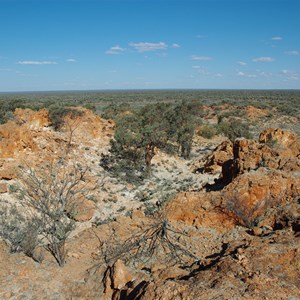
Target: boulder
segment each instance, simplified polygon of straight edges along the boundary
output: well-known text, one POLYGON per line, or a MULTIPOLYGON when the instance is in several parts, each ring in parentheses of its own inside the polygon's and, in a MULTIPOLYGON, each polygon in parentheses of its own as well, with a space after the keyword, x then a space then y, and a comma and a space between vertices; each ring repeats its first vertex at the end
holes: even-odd
POLYGON ((222 194, 222 206, 228 211, 232 213, 235 218, 239 220, 240 223, 249 227, 266 213, 268 209, 276 206, 283 205, 291 199, 297 197, 300 193, 300 174, 296 173, 287 174, 280 171, 266 168, 261 168, 257 171, 252 171, 241 175, 234 179, 233 182, 226 186, 222 194))
POLYGON ((112 267, 111 272, 111 277, 112 287, 115 289, 119 290, 123 288, 127 283, 132 281, 134 278, 133 274, 131 273, 122 260, 118 259, 114 264, 112 267))
POLYGON ((204 171, 212 174, 221 173, 222 169, 222 166, 227 163, 232 161, 233 155, 233 145, 231 141, 227 140, 223 142, 218 146, 217 146, 213 153, 206 157, 204 167, 204 171))

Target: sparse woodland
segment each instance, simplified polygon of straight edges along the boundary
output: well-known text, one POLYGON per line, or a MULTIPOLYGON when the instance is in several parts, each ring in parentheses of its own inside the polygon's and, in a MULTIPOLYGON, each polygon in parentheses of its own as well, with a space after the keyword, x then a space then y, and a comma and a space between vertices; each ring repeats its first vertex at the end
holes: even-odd
POLYGON ((299 275, 300 185, 300 142, 299 137, 300 93, 296 91, 139 91, 99 93, 0 95, 0 208, 1 266, 6 272, 18 271, 1 275, 0 298, 11 292, 11 299, 52 298, 57 299, 183 299, 212 299, 267 299, 270 290, 281 299, 297 299, 300 295, 299 275), (39 283, 44 274, 50 288, 44 283, 39 283), (16 285, 9 287, 9 280, 16 285))

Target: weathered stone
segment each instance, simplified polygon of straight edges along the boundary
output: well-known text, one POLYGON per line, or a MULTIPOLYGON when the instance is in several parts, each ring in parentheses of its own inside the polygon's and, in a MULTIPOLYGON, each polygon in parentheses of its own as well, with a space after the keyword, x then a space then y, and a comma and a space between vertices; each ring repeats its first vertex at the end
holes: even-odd
POLYGON ((233 182, 226 186, 222 195, 223 203, 227 210, 233 212, 236 217, 245 225, 250 226, 252 221, 254 221, 256 217, 264 213, 269 208, 284 202, 291 197, 296 197, 300 192, 300 177, 296 173, 288 175, 275 170, 271 170, 264 168, 260 168, 259 171, 254 171, 243 174, 234 179, 233 182))
POLYGON ((85 199, 81 199, 83 200, 79 200, 74 207, 72 205, 72 217, 73 217, 75 221, 82 222, 89 221, 94 215, 96 207, 96 205, 93 201, 85 199))
POLYGON ((16 178, 18 175, 18 169, 16 163, 13 161, 2 159, 0 159, 0 179, 10 180, 16 178))
POLYGON ((0 183, 0 193, 6 193, 8 191, 8 187, 6 183, 0 183))
POLYGON ((113 288, 116 289, 120 290, 121 289, 129 282, 131 282, 134 278, 130 271, 128 269, 125 265, 122 260, 118 259, 114 264, 111 270, 111 280, 113 288))
POLYGON ((206 161, 204 167, 204 171, 210 173, 214 174, 217 173, 221 173, 222 169, 222 166, 227 162, 232 160, 233 155, 232 142, 228 140, 227 140, 223 142, 213 151, 213 153, 206 158, 206 161))
POLYGON ((30 109, 23 109, 17 108, 14 113, 17 122, 21 124, 26 124, 30 129, 35 130, 36 130, 43 127, 48 127, 51 123, 50 119, 49 118, 49 113, 46 109, 42 109, 38 111, 34 111, 30 109))

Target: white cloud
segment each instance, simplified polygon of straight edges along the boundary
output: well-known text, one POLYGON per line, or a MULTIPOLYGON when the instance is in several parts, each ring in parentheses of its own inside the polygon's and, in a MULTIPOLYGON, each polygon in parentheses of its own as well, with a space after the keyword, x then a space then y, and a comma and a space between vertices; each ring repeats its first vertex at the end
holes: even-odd
POLYGON ((180 48, 180 45, 176 43, 173 43, 171 46, 171 48, 180 48))
POLYGON ((251 78, 255 78, 258 76, 254 74, 247 74, 243 72, 240 71, 236 74, 241 77, 251 78))
POLYGON ((296 72, 291 70, 287 70, 285 69, 283 70, 279 73, 287 78, 285 79, 292 80, 299 80, 299 74, 296 72))
POLYGON ((294 56, 299 56, 300 54, 300 52, 296 50, 291 50, 293 51, 289 51, 285 52, 287 55, 294 56))
POLYGON ((209 70, 205 68, 200 66, 194 66, 191 68, 195 69, 196 72, 201 75, 204 75, 207 76, 212 74, 208 71, 209 70))
POLYGON ((144 42, 141 42, 137 43, 131 43, 128 45, 134 48, 139 52, 143 53, 144 52, 154 51, 159 50, 165 50, 169 47, 168 46, 166 43, 162 42, 156 43, 144 42))
POLYGON ((205 38, 207 37, 204 35, 197 35, 196 37, 200 39, 205 38))
POLYGON ((212 60, 212 58, 207 56, 199 56, 193 55, 191 59, 193 60, 200 61, 207 61, 212 60))
POLYGON ((18 61, 17 64, 24 65, 55 65, 58 63, 54 61, 18 61))
POLYGON ((270 39, 277 41, 282 40, 283 40, 283 38, 279 36, 275 36, 270 39))
POLYGON ((65 60, 68 62, 77 62, 77 60, 75 59, 70 58, 70 59, 65 60))
POLYGON ((259 71, 259 74, 260 76, 268 78, 273 76, 273 73, 269 72, 261 71, 259 71))
POLYGON ((121 47, 118 45, 112 47, 104 53, 112 55, 117 55, 123 53, 125 50, 126 52, 126 49, 121 47))
POLYGON ((241 61, 236 62, 241 66, 246 66, 247 64, 248 63, 241 61))
POLYGON ((253 62, 273 62, 274 60, 273 58, 269 57, 260 57, 252 59, 253 62))

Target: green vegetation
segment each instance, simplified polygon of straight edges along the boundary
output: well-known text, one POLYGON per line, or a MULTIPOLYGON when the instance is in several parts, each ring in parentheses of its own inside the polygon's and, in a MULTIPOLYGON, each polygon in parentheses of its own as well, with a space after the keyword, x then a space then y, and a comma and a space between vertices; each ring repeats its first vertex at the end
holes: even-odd
POLYGON ((36 258, 35 249, 38 245, 44 246, 54 257, 60 266, 64 267, 66 256, 65 242, 75 227, 74 217, 76 216, 78 207, 82 198, 90 192, 92 188, 87 188, 85 184, 87 169, 77 165, 69 167, 64 159, 61 159, 38 169, 27 168, 21 170, 23 175, 21 182, 18 186, 14 186, 9 190, 14 191, 19 200, 21 207, 11 206, 4 202, 0 201, 0 236, 6 240, 10 245, 12 251, 22 251, 29 256, 36 258))
POLYGON ((218 128, 219 132, 223 134, 227 137, 232 141, 236 140, 235 139, 243 137, 247 139, 251 139, 252 138, 252 134, 250 132, 249 126, 248 124, 236 119, 233 119, 229 121, 222 121, 219 125, 218 123, 218 128))
POLYGON ((74 119, 77 117, 82 115, 82 112, 70 107, 63 106, 62 104, 53 104, 48 107, 49 113, 49 117, 51 121, 52 125, 55 130, 58 130, 62 128, 64 124, 64 117, 68 116, 67 115, 71 118, 69 119, 74 119))
POLYGON ((115 134, 111 142, 111 158, 106 157, 101 163, 105 168, 117 174, 123 173, 123 177, 128 181, 132 181, 132 179, 137 178, 141 179, 151 173, 151 162, 156 153, 157 149, 166 150, 172 150, 177 149, 185 159, 189 158, 192 144, 192 140, 194 133, 194 119, 191 106, 183 103, 176 105, 161 103, 163 104, 149 105, 130 111, 126 111, 117 115, 115 134), (108 159, 111 162, 109 167, 108 159))
POLYGON ((215 105, 217 107, 224 104, 230 104, 235 106, 240 109, 247 105, 251 105, 258 108, 264 108, 271 109, 274 107, 280 112, 289 115, 298 116, 300 109, 300 91, 296 90, 137 90, 133 91, 84 91, 74 92, 70 91, 62 92, 45 92, 23 93, 0 93, 0 123, 6 122, 4 117, 7 112, 13 112, 16 107, 36 109, 47 108, 55 104, 60 104, 64 106, 83 106, 92 109, 98 113, 110 118, 114 119, 116 115, 114 113, 112 107, 121 107, 126 106, 135 107, 141 107, 150 104, 160 103, 175 104, 181 102, 200 105, 215 105))

